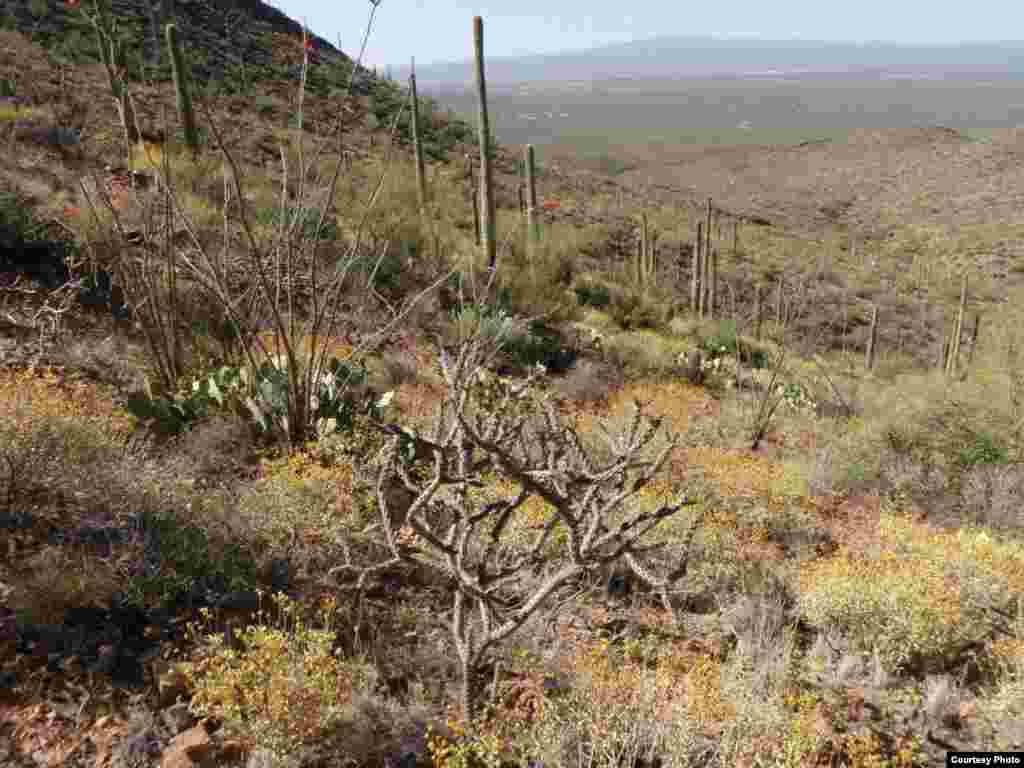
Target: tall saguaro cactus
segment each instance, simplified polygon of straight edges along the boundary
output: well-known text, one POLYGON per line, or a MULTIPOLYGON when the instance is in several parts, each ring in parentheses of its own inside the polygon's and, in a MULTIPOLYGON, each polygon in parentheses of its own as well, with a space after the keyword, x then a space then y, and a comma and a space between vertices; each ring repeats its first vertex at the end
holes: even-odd
POLYGON ((967 296, 968 284, 968 276, 964 274, 962 281, 959 305, 949 346, 946 362, 946 373, 951 376, 955 376, 958 371, 958 366, 967 296))
POLYGON ((702 311, 701 302, 701 279, 703 266, 702 262, 703 222, 697 222, 697 230, 692 252, 692 266, 690 292, 691 306, 694 313, 699 317, 702 311))
POLYGON ((537 200, 534 145, 528 144, 525 149, 525 155, 524 159, 526 179, 526 209, 528 236, 531 243, 540 243, 540 233, 537 209, 537 200))
POLYGON ((876 303, 872 308, 869 333, 865 357, 865 367, 869 372, 873 369, 876 355, 878 314, 878 307, 876 303))
POLYGON ((480 196, 480 213, 482 246, 487 259, 489 269, 494 270, 496 266, 496 234, 495 209, 493 193, 493 173, 485 75, 484 56, 483 22, 481 16, 474 16, 473 23, 476 85, 478 101, 478 137, 480 148, 480 196))
POLYGON ((420 131, 419 110, 415 70, 415 60, 413 57, 409 81, 411 104, 411 122, 418 201, 421 211, 425 210, 427 196, 424 161, 420 131))
POLYGON ((198 152, 198 137, 189 89, 188 78, 176 30, 176 25, 168 24, 165 29, 165 34, 172 66, 173 78, 175 87, 177 108, 182 125, 186 144, 194 158, 198 152))

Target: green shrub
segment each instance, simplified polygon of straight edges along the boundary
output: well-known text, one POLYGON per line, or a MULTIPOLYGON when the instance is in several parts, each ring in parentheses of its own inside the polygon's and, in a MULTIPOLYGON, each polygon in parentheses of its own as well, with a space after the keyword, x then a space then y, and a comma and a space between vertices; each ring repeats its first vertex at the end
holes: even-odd
POLYGON ((527 333, 513 333, 509 335, 503 347, 504 353, 519 367, 528 368, 540 364, 550 371, 563 371, 569 368, 575 359, 573 350, 565 348, 556 334, 552 333, 539 322, 534 320, 527 333))
POLYGON ((591 306, 599 309, 608 306, 611 302, 611 297, 607 286, 599 283, 594 283, 582 282, 574 288, 577 297, 577 301, 580 306, 591 306))
POLYGON ((183 523, 179 518, 169 513, 145 512, 142 519, 142 527, 146 532, 151 552, 147 553, 147 562, 130 573, 124 592, 129 600, 139 606, 147 605, 156 597, 164 607, 171 607, 192 590, 195 583, 203 581, 219 582, 227 591, 244 591, 257 585, 255 564, 237 543, 229 542, 215 551, 204 528, 183 523))
POLYGON ((700 345, 703 351, 712 359, 723 356, 735 355, 737 348, 737 338, 735 324, 733 320, 724 320, 719 322, 715 331, 712 335, 704 338, 700 345))
MULTIPOLYGON (((312 240, 316 233, 320 212, 317 208, 310 207, 298 209, 289 209, 285 215, 285 224, 290 227, 297 220, 297 229, 300 237, 306 240, 312 240)), ((277 207, 259 208, 256 212, 256 221, 265 226, 276 228, 281 224, 281 209, 277 207)), ((332 216, 328 215, 325 219, 319 235, 321 240, 336 240, 339 236, 339 231, 337 225, 332 216)))
POLYGON ((979 432, 972 434, 970 442, 959 451, 958 458, 962 467, 967 468, 982 464, 1002 464, 1008 462, 1009 458, 1006 450, 996 442, 994 437, 986 433, 979 432))
POLYGON ((276 106, 276 102, 274 98, 265 94, 257 94, 253 99, 252 103, 256 110, 262 114, 272 112, 276 106))
POLYGON ((389 249, 382 257, 370 254, 358 257, 351 266, 352 271, 362 274, 367 280, 372 274, 373 278, 373 287, 377 290, 394 294, 400 289, 404 258, 415 251, 416 245, 403 240, 398 249, 389 249))

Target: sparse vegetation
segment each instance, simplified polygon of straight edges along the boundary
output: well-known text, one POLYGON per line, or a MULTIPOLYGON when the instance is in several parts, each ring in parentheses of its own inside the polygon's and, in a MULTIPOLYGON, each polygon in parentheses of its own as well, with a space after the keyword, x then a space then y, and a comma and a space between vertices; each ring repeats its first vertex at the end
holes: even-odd
MULTIPOLYGON (((342 765, 640 768, 653 765, 924 766, 942 759, 946 744, 1021 750, 1024 398, 1020 297, 1007 247, 985 250, 1020 233, 994 219, 950 232, 904 216, 940 204, 933 189, 901 189, 857 240, 838 200, 796 228, 745 220, 735 251, 728 240, 742 207, 715 198, 710 231, 720 257, 715 314, 699 318, 689 305, 693 238, 708 221, 707 197, 608 186, 577 166, 548 162, 536 169, 542 241, 530 243, 515 200, 521 152, 492 146, 495 270, 477 244, 462 157, 474 147, 470 127, 419 100, 424 191, 414 175, 407 92, 291 26, 237 23, 237 62, 178 15, 182 65, 194 78, 195 133, 178 129, 170 63, 143 60, 148 20, 125 18, 106 30, 114 86, 96 55, 96 29, 74 9, 21 2, 0 33, 0 139, 12 147, 0 176, 0 689, 0 763, 34 754, 70 766, 86 752, 69 734, 157 759, 175 745, 157 725, 134 734, 126 711, 178 717, 213 762, 342 765), (962 344, 955 366, 942 366, 942 338, 962 344), (980 310, 986 318, 976 342, 964 326, 980 310), (124 697, 109 681, 156 695, 124 697), (870 372, 863 354, 871 337, 877 346, 870 372), (637 259, 637 222, 647 243, 637 259)), ((957 149, 1004 162, 1000 140, 965 144, 943 134, 957 149)), ((597 160, 603 170, 628 179, 639 159, 597 160)), ((910 164, 914 143, 890 156, 910 164)))

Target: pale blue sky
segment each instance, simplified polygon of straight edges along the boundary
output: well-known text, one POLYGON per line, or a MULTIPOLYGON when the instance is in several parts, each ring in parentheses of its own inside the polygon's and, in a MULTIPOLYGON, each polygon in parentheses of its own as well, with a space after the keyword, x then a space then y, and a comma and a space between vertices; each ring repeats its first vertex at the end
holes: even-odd
MULTIPOLYGON (((609 1, 561 0, 381 0, 364 62, 369 66, 406 65, 411 55, 423 63, 471 58, 472 52, 472 16, 481 14, 485 23, 485 43, 487 56, 508 56, 588 48, 600 44, 641 39, 663 34, 847 41, 881 41, 915 43, 952 43, 968 41, 1017 40, 1024 38, 1024 5, 1018 0, 977 0, 967 4, 950 0, 858 0, 844 3, 831 0, 733 0, 729 2, 685 2, 678 0, 609 1)), ((299 22, 305 19, 312 31, 335 44, 339 34, 343 51, 355 54, 370 6, 367 0, 269 0, 272 4, 299 22)))

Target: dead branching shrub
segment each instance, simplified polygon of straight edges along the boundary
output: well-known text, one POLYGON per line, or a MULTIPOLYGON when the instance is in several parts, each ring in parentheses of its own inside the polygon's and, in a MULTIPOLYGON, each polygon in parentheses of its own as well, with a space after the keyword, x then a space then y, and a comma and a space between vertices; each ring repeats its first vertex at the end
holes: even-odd
POLYGON ((539 610, 558 588, 585 575, 589 570, 624 558, 634 575, 661 595, 665 607, 674 611, 668 592, 687 571, 687 549, 697 524, 683 538, 682 551, 667 575, 658 574, 643 537, 688 503, 685 497, 640 510, 625 506, 662 469, 675 444, 672 439, 654 459, 644 458, 662 420, 644 421, 640 404, 624 433, 606 435, 614 459, 598 466, 587 456, 574 429, 561 423, 550 400, 530 396, 537 372, 518 385, 496 379, 483 373, 501 344, 478 328, 453 354, 440 354, 447 389, 432 433, 424 438, 393 424, 379 427, 391 436, 377 479, 377 497, 381 518, 378 528, 389 557, 369 565, 350 556, 329 572, 354 574, 356 590, 364 590, 373 576, 400 563, 421 563, 448 574, 454 581, 452 638, 460 668, 460 703, 467 722, 472 722, 480 700, 475 679, 490 654, 539 610), (493 501, 475 500, 470 492, 489 472, 508 479, 511 494, 493 501), (524 538, 511 535, 521 524, 532 497, 538 500, 536 527, 524 538), (407 508, 396 510, 386 490, 397 483, 413 498, 407 508), (523 574, 540 571, 543 581, 529 594, 518 594, 517 585, 523 574), (543 415, 542 429, 526 428, 538 408, 543 415), (410 464, 417 455, 425 458, 422 471, 412 472, 410 464))

